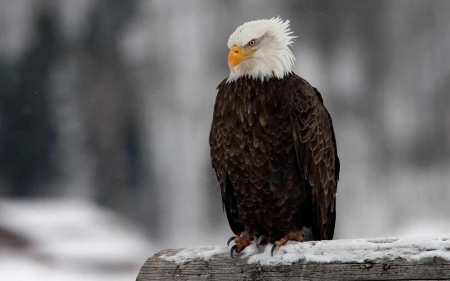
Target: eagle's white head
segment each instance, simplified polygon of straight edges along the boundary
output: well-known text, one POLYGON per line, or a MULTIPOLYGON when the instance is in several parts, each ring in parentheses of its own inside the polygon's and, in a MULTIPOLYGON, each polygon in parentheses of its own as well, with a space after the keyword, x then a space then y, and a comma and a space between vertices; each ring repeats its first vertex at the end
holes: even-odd
POLYGON ((292 44, 295 37, 289 27, 289 20, 283 21, 280 17, 269 19, 252 21, 245 23, 237 28, 230 36, 227 44, 230 51, 228 57, 228 62, 231 72, 227 82, 234 81, 240 77, 245 76, 257 79, 265 80, 274 77, 281 79, 292 71, 295 59, 293 54, 289 48, 292 44))

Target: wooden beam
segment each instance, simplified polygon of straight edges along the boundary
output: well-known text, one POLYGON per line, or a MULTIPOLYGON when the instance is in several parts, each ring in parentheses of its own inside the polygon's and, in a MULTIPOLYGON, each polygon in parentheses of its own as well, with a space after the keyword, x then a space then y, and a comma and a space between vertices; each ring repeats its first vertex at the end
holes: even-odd
MULTIPOLYGON (((433 247, 427 246, 419 251, 425 253, 423 258, 416 259, 400 258, 392 258, 392 251, 385 258, 355 262, 345 262, 335 261, 327 263, 302 259, 290 264, 262 265, 258 262, 249 264, 248 260, 252 255, 237 255, 232 259, 228 252, 222 252, 208 259, 198 258, 188 259, 182 262, 175 259, 177 264, 172 257, 176 257, 183 249, 164 249, 147 260, 141 270, 136 280, 140 281, 159 280, 288 280, 450 280, 450 261, 447 256, 450 252, 450 247, 440 247, 437 255, 433 257, 434 254, 428 255, 428 253, 435 253, 433 247)), ((421 246, 411 243, 411 245, 401 245, 402 253, 408 253, 408 246, 412 253, 416 253, 421 246)), ((373 250, 368 250, 367 257, 373 256, 373 250)), ((383 240, 373 240, 372 243, 384 243, 383 240)), ((448 240, 443 240, 442 243, 448 244, 448 240)), ((386 239, 387 243, 394 241, 386 239)))

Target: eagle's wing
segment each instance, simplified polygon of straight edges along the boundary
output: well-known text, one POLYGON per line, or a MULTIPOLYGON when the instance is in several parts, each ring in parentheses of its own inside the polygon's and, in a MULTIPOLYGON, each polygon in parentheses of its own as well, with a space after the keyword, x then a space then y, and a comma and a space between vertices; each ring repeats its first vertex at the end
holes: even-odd
POLYGON ((293 93, 292 100, 291 118, 293 125, 294 137, 296 150, 300 171, 311 188, 312 224, 312 231, 315 240, 333 239, 336 215, 336 196, 340 165, 337 153, 336 142, 330 115, 324 106, 320 93, 307 82, 294 74, 291 78, 289 90, 293 93))
POLYGON ((231 118, 226 118, 230 116, 225 116, 221 114, 226 101, 225 99, 226 91, 229 91, 229 87, 226 87, 226 79, 217 87, 218 93, 215 105, 211 130, 209 139, 210 145, 210 151, 213 169, 215 170, 216 176, 220 185, 223 207, 226 212, 229 224, 234 234, 239 235, 244 231, 244 225, 238 221, 239 216, 238 209, 234 195, 234 188, 226 171, 224 166, 219 163, 224 160, 221 158, 224 157, 224 149, 222 145, 225 142, 231 142, 230 138, 227 139, 227 134, 226 129, 231 125, 225 122, 230 122, 231 118))

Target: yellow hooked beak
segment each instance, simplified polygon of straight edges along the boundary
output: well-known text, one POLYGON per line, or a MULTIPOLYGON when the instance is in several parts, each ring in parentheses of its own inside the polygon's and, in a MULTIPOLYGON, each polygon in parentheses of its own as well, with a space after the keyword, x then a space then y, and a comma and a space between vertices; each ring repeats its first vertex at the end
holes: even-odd
POLYGON ((248 56, 252 54, 257 50, 255 49, 251 50, 243 51, 237 46, 233 46, 230 51, 228 57, 228 64, 230 69, 232 73, 235 73, 234 68, 236 66, 241 62, 246 59, 247 59, 248 56))

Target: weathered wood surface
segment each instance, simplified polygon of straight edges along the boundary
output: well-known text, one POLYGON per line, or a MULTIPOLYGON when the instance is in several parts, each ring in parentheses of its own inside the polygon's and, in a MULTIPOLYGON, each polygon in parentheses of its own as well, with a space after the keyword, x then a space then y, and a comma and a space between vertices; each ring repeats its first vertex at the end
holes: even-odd
MULTIPOLYGON (((401 258, 368 260, 360 263, 356 262, 340 262, 326 263, 308 262, 301 260, 290 265, 263 266, 259 264, 247 264, 247 258, 236 255, 233 260, 228 253, 217 255, 208 261, 199 259, 180 264, 160 258, 162 256, 173 256, 182 249, 168 249, 161 251, 148 259, 142 268, 136 280, 140 281, 157 280, 281 280, 401 280, 450 280, 450 260, 437 257, 430 257, 418 260, 406 260, 401 258)), ((416 246, 411 245, 411 250, 416 246)))

